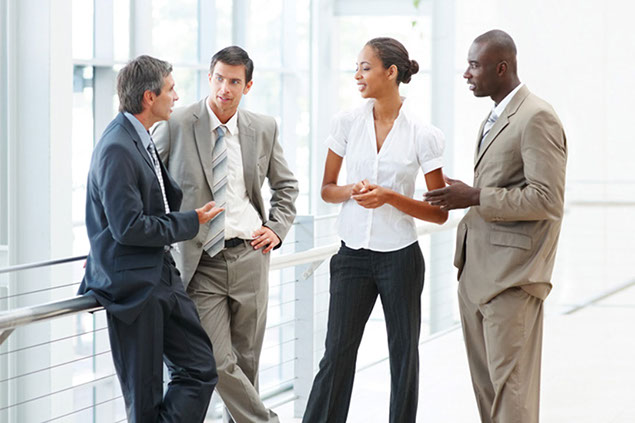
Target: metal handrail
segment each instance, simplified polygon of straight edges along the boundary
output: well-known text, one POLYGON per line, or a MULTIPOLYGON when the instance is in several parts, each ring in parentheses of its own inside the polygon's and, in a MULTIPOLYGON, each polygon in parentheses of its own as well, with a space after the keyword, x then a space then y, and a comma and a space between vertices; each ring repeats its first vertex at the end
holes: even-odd
POLYGON ((7 311, 0 313, 0 330, 5 329, 11 329, 34 322, 43 320, 47 320, 86 311, 96 311, 101 309, 102 307, 92 295, 84 295, 34 306, 25 307, 7 311))
POLYGON ((77 256, 58 259, 46 261, 30 263, 18 265, 11 266, 0 269, 0 274, 32 269, 67 263, 84 260, 88 256, 84 255, 82 256, 77 256))
MULTIPOLYGON (((14 329, 20 326, 44 320, 90 311, 96 311, 104 309, 91 295, 69 298, 40 305, 21 308, 0 313, 0 345, 7 338, 14 329)), ((334 254, 339 247, 340 243, 334 243, 329 245, 310 249, 306 251, 273 257, 271 261, 270 270, 277 270, 304 264, 313 264, 304 274, 311 273, 318 267, 315 263, 319 264, 334 254)), ((0 273, 28 269, 50 265, 82 260, 87 256, 77 256, 44 262, 25 264, 2 269, 0 273)), ((417 227, 417 235, 421 236, 454 228, 458 225, 460 218, 454 218, 442 225, 423 223, 417 227)))

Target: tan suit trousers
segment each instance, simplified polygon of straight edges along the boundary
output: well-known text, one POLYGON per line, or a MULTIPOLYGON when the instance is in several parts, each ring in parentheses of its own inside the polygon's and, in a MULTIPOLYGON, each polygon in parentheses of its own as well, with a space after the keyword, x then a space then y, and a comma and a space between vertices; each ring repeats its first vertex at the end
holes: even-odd
POLYGON ((196 305, 203 327, 211 340, 217 365, 218 379, 217 390, 232 418, 237 423, 278 422, 277 415, 265 407, 260 398, 258 390, 258 370, 266 323, 268 295, 269 254, 263 255, 261 250, 254 250, 247 240, 244 243, 224 250, 211 259, 204 251, 194 275, 187 289, 188 294, 196 305))
POLYGON ((504 291, 485 304, 475 304, 470 301, 462 288, 466 282, 463 277, 459 287, 459 306, 470 371, 482 423, 537 423, 539 419, 540 376, 543 324, 543 301, 525 292, 522 288, 512 287, 504 291))

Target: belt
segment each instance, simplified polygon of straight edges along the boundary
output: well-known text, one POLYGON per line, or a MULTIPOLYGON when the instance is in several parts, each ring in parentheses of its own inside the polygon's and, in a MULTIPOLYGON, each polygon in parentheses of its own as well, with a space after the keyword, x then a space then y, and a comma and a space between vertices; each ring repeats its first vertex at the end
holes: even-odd
POLYGON ((225 248, 231 248, 244 244, 245 240, 244 240, 240 238, 232 238, 230 239, 226 239, 224 244, 225 248))

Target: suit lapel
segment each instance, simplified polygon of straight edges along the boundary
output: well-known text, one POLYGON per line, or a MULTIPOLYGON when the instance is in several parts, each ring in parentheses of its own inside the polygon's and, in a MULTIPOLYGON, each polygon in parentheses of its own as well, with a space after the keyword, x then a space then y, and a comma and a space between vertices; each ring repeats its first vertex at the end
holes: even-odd
POLYGON ((120 113, 121 122, 123 126, 126 130, 135 144, 137 150, 152 172, 155 173, 154 166, 150 159, 149 152, 145 149, 137 132, 133 125, 126 116, 122 113, 120 113))
POLYGON ((206 180, 211 192, 213 185, 212 152, 214 140, 212 141, 209 113, 208 113, 206 104, 207 98, 204 98, 199 104, 199 108, 194 114, 195 119, 193 127, 195 142, 198 150, 199 156, 206 180))
POLYGON ((252 198, 252 194, 256 172, 257 150, 255 132, 251 126, 251 122, 247 115, 239 110, 238 115, 239 143, 240 143, 243 167, 243 174, 246 190, 250 199, 252 198))
MULTIPOLYGON (((509 124, 510 119, 517 111, 525 99, 529 95, 529 91, 526 86, 522 86, 514 96, 504 110, 483 141, 480 151, 477 143, 477 150, 474 167, 476 168, 483 156, 489 148, 490 145, 498 138, 501 133, 509 124)), ((484 121, 479 132, 479 143, 485 123, 484 121)))

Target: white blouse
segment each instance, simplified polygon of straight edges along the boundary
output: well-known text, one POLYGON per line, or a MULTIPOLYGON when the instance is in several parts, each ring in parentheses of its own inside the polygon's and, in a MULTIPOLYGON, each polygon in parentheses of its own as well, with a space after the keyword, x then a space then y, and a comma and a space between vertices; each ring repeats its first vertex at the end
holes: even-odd
MULTIPOLYGON (((425 174, 442 167, 442 156, 444 148, 444 137, 442 132, 434 126, 425 124, 414 118, 414 113, 408 111, 405 100, 400 111, 378 154, 376 144, 373 114, 374 99, 371 99, 361 106, 351 111, 340 113, 334 117, 330 134, 326 142, 329 149, 339 156, 346 157, 346 184, 356 183, 364 179, 408 197, 413 198, 417 173, 420 167, 425 174)), ((348 247, 354 249, 363 248, 381 252, 396 251, 409 245, 417 240, 414 218, 392 206, 387 204, 374 209, 367 209, 360 206, 352 198, 343 203, 338 222, 338 234, 348 247)))

